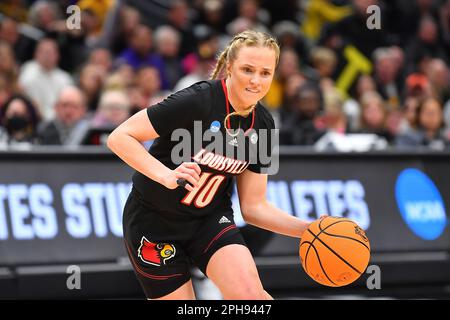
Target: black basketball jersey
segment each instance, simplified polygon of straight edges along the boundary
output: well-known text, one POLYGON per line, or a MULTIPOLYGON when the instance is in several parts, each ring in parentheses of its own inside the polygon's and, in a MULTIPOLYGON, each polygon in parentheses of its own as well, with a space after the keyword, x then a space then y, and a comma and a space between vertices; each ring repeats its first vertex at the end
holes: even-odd
POLYGON ((271 131, 274 127, 274 122, 270 113, 259 103, 248 117, 234 116, 230 117, 226 124, 229 129, 241 129, 238 136, 226 132, 223 121, 228 114, 235 111, 228 101, 224 80, 212 80, 200 82, 170 95, 163 101, 146 109, 148 116, 155 130, 159 135, 150 148, 148 152, 172 170, 184 162, 173 160, 182 156, 185 162, 197 162, 201 169, 199 186, 190 192, 181 187, 171 190, 138 172, 133 175, 133 184, 148 205, 156 210, 173 214, 189 215, 193 217, 199 217, 218 212, 232 212, 231 197, 234 177, 247 169, 257 173, 266 173, 270 165, 268 161, 261 162, 261 152, 270 159, 272 146, 271 131), (266 133, 263 144, 261 134, 266 133))

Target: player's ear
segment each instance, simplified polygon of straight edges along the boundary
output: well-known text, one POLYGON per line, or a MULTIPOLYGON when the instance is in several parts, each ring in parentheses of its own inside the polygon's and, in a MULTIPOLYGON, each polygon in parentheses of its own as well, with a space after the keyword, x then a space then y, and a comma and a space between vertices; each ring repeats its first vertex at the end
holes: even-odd
POLYGON ((226 64, 226 74, 227 78, 230 78, 231 76, 231 64, 232 63, 228 62, 226 64))

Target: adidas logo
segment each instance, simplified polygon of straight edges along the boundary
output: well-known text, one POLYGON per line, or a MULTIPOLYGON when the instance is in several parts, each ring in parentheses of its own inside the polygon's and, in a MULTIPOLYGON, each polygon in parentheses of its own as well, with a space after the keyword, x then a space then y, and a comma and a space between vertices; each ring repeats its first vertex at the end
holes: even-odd
POLYGON ((219 221, 219 224, 226 223, 231 223, 231 222, 227 217, 223 216, 219 221))
POLYGON ((228 142, 228 143, 233 146, 238 147, 238 145, 237 138, 235 137, 228 142))

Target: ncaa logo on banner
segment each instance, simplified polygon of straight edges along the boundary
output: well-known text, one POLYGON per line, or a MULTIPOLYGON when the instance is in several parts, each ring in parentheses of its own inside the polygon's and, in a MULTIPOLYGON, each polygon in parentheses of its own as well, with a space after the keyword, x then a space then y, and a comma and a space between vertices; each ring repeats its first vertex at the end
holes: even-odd
POLYGON ((438 189, 432 180, 425 174, 418 169, 409 168, 401 172, 397 179, 395 190, 395 194, 398 207, 403 219, 413 233, 425 240, 434 240, 440 237, 444 231, 447 224, 447 220, 444 202, 438 189))

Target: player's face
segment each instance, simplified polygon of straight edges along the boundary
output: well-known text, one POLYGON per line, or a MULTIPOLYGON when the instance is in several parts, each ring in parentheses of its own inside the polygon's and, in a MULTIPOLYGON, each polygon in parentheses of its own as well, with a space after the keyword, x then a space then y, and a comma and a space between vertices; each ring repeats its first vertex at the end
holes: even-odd
POLYGON ((239 104, 233 107, 241 109, 250 107, 254 105, 268 93, 274 75, 276 60, 276 55, 273 49, 266 47, 248 47, 243 47, 238 51, 236 59, 232 63, 227 66, 229 76, 228 83, 229 89, 235 101, 239 104))

